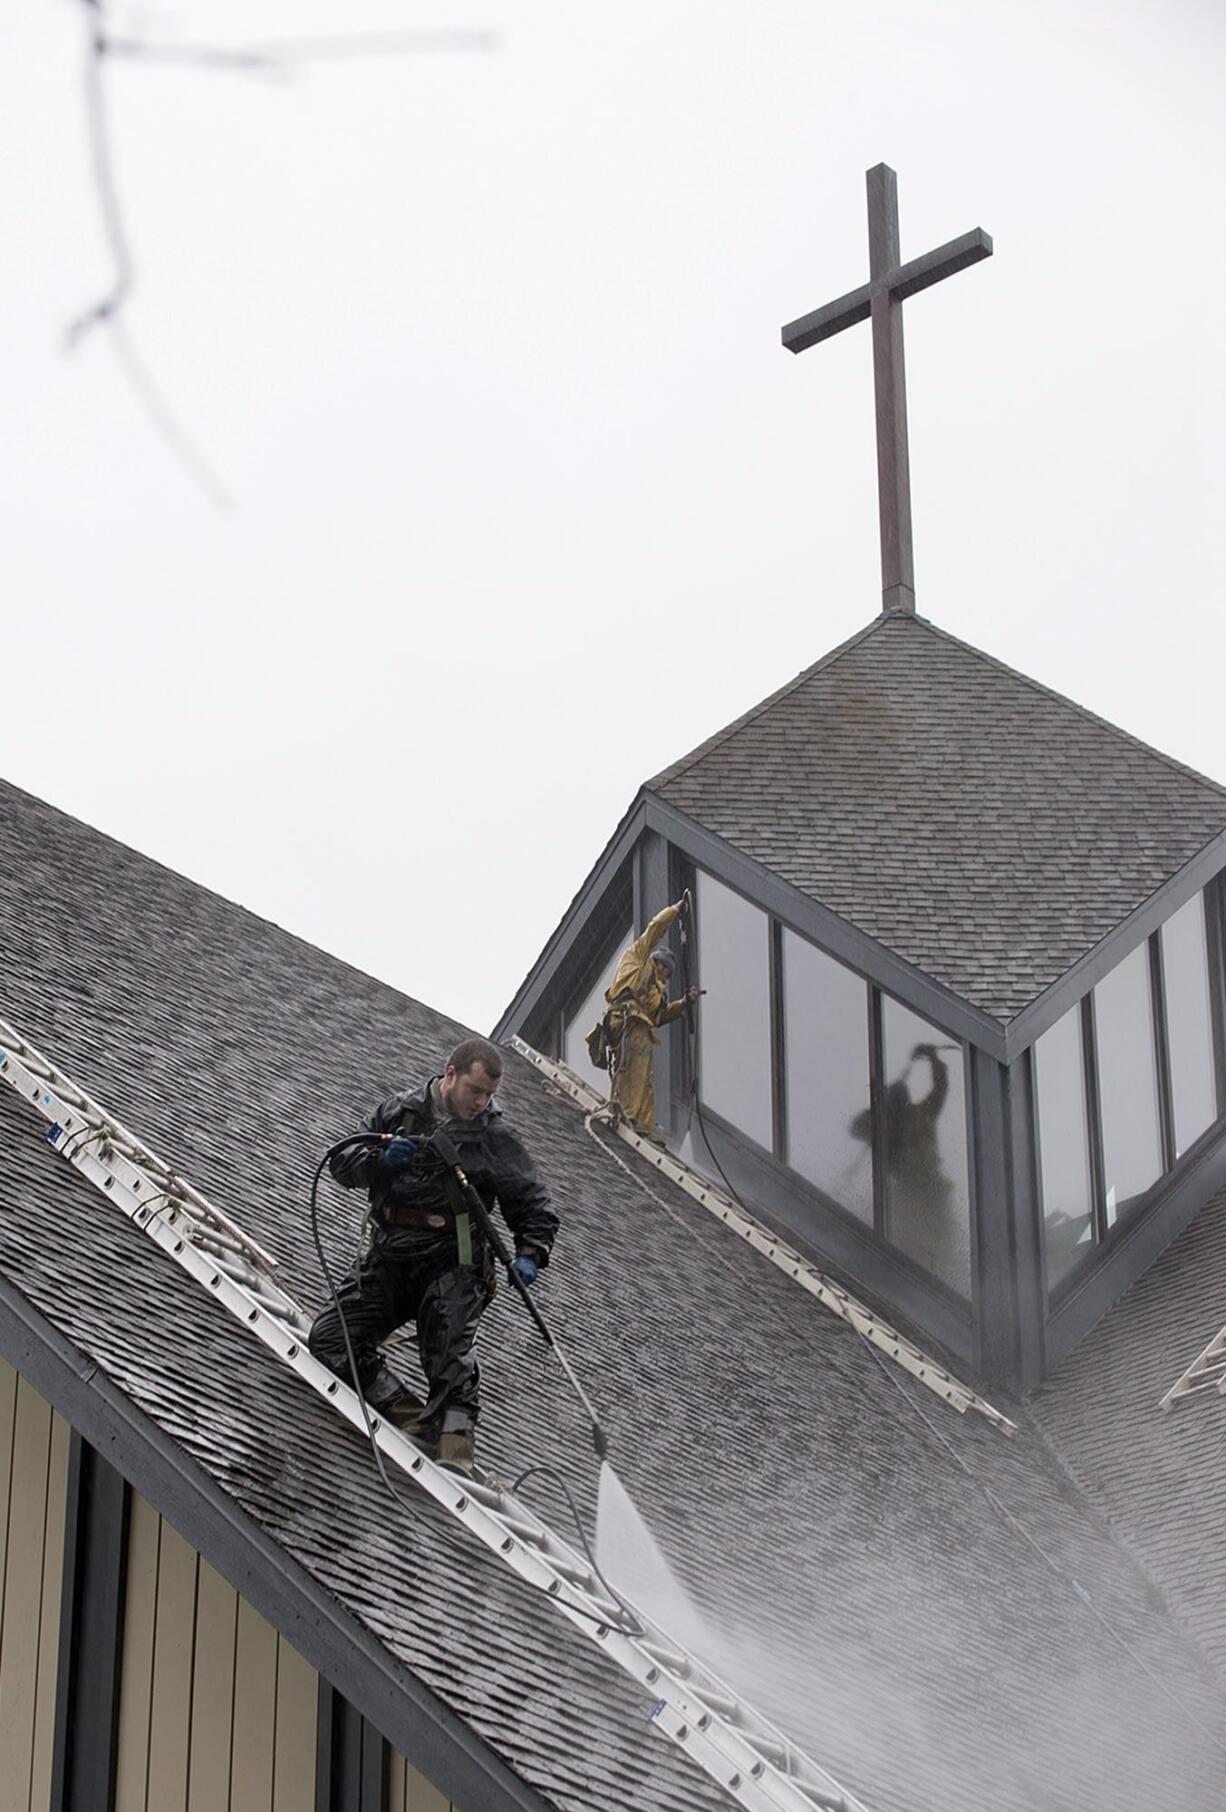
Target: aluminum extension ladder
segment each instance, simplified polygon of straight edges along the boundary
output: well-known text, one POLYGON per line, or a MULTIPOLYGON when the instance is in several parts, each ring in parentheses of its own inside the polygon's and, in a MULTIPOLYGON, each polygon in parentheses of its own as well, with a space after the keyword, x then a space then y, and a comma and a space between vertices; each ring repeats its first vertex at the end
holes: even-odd
MULTIPOLYGON (((844 1320, 874 1346, 962 1414, 973 1409, 1006 1436, 1015 1436, 1018 1426, 981 1395, 944 1368, 852 1294, 747 1213, 705 1177, 621 1120, 614 1129, 606 1120, 603 1124, 684 1192, 726 1224, 789 1277, 844 1320)), ((607 1112, 608 1102, 566 1066, 539 1053, 516 1034, 508 1042, 592 1118, 607 1112)))
POLYGON ((1162 1398, 1159 1405, 1164 1410, 1181 1401, 1214 1390, 1221 1395, 1226 1395, 1226 1326, 1214 1337, 1162 1398))
MULTIPOLYGON (((568 1545, 532 1509, 506 1492, 435 1465, 399 1430, 370 1415, 381 1453, 525 1581, 549 1597, 554 1607, 640 1685, 653 1702, 650 1720, 739 1805, 757 1812, 868 1812, 864 1805, 709 1669, 634 1606, 640 1634, 626 1633, 623 1608, 608 1597, 586 1558, 568 1545)), ((0 1077, 48 1121, 47 1141, 171 1259, 362 1434, 366 1426, 357 1395, 308 1353, 304 1338, 310 1319, 277 1281, 277 1261, 0 1019, 0 1077)))

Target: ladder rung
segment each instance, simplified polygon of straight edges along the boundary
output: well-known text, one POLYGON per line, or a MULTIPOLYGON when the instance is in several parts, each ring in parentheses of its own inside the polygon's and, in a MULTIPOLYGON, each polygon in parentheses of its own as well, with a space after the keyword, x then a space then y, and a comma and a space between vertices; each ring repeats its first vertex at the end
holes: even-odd
POLYGON ((738 1702, 698 1679, 691 1683, 691 1691, 716 1715, 738 1725, 742 1723, 741 1707, 738 1702))
POLYGON ((644 1638, 640 1645, 645 1651, 658 1665, 680 1678, 687 1679, 691 1673, 692 1668, 689 1658, 679 1651, 671 1650, 654 1642, 649 1638, 644 1638))
POLYGON ((847 1804, 845 1797, 840 1794, 833 1794, 824 1788, 798 1779, 794 1782, 806 1796, 811 1799, 820 1812, 846 1812, 847 1804))
POLYGON ((597 1583, 591 1571, 563 1560, 548 1552, 546 1556, 550 1565, 557 1574, 569 1584, 589 1595, 594 1595, 597 1583))
POLYGON ((501 1519, 508 1531, 519 1540, 544 1549, 548 1548, 550 1540, 549 1533, 535 1525, 524 1522, 500 1511, 501 1519))

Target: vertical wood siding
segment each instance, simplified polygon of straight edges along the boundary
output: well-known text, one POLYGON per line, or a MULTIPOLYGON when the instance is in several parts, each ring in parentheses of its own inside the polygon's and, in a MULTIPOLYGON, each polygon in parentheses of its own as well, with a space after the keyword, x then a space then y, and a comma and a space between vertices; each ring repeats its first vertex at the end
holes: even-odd
POLYGON ((130 1532, 115 1812, 315 1812, 315 1774, 317 1675, 304 1660, 146 1501, 133 1494, 130 1532))
MULTIPOLYGON (((315 1812, 318 1677, 314 1669, 138 1494, 133 1493, 129 1529, 115 1812, 315 1812)), ((58 1663, 70 1428, 6 1361, 0 1360, 0 1812, 49 1812, 58 1663)), ((444 1796, 399 1753, 388 1751, 385 1812, 456 1812, 444 1796)))
POLYGON ((392 1751, 389 1757, 386 1812, 458 1812, 456 1808, 398 1752, 392 1751))
POLYGON ((58 1655, 62 1562, 70 1432, 66 1423, 0 1359, 0 1771, 0 1794, 7 1812, 46 1812, 49 1803, 58 1655))

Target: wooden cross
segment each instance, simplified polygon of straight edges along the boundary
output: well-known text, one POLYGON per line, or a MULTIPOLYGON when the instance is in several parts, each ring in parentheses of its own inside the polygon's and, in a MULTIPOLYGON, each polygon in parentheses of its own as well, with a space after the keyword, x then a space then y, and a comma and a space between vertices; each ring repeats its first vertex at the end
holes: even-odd
POLYGON ((870 283, 783 327, 782 345, 796 354, 871 316, 873 345, 883 605, 885 611, 914 612, 915 605, 902 317, 902 300, 993 254, 992 238, 978 228, 905 265, 900 264, 896 174, 883 163, 867 171, 870 283))

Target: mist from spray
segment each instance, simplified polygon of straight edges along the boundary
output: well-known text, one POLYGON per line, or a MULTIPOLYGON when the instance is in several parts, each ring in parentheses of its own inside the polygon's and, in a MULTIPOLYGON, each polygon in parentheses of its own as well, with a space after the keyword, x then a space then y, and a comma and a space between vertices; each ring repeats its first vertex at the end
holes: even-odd
POLYGON ((699 1611, 677 1577, 634 1502, 607 1459, 600 1467, 596 1535, 596 1556, 599 1567, 610 1583, 652 1622, 686 1648, 703 1658, 712 1650, 712 1636, 699 1611))

